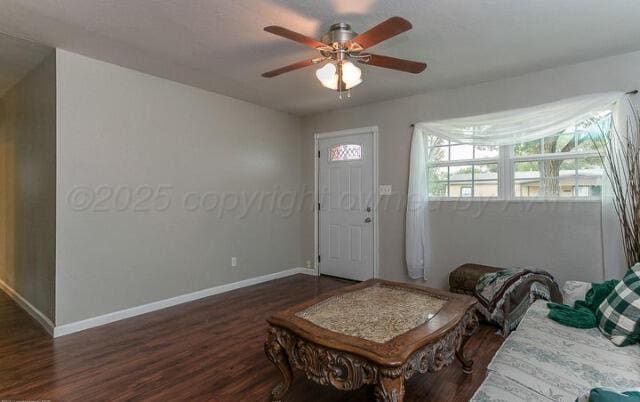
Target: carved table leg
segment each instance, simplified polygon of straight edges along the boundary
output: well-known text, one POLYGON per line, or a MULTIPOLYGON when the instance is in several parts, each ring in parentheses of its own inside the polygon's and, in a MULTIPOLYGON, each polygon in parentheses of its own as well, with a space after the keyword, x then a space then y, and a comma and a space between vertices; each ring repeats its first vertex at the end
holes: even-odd
POLYGON ((375 387, 376 402, 403 402, 405 393, 405 388, 403 370, 401 369, 395 369, 391 370, 381 370, 379 375, 378 382, 375 387))
POLYGON ((472 374, 473 361, 471 358, 467 357, 464 351, 465 346, 467 342, 471 336, 477 329, 479 325, 477 313, 472 312, 467 314, 465 326, 461 342, 459 347, 456 351, 456 357, 461 363, 463 367, 463 374, 472 374))
POLYGON ((461 363, 463 367, 463 374, 472 374, 473 363, 472 359, 467 357, 464 351, 464 348, 466 343, 470 337, 466 335, 462 340, 460 346, 456 352, 456 357, 461 363))
POLYGON ((278 341, 274 330, 272 328, 269 332, 267 339, 264 346, 265 352, 270 361, 279 369, 283 377, 282 382, 274 387, 271 393, 271 401, 279 401, 287 392, 292 382, 292 371, 286 351, 278 341))

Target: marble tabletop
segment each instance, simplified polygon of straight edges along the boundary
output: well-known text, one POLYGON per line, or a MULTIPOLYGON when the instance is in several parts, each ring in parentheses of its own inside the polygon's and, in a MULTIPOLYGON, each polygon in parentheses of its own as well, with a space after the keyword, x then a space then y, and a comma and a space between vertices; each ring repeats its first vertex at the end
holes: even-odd
POLYGON ((296 316, 312 323, 319 327, 341 334, 360 338, 379 343, 384 343, 406 332, 423 324, 435 316, 448 301, 421 291, 403 287, 387 286, 375 286, 357 290, 332 297, 296 313, 296 316))

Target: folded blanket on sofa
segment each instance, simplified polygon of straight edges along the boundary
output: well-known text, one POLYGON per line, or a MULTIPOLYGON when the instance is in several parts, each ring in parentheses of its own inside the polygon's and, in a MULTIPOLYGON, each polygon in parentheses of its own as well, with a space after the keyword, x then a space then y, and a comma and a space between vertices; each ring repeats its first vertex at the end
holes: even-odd
POLYGON ((584 300, 580 300, 576 301, 573 307, 564 304, 548 303, 549 311, 548 317, 553 320, 561 324, 572 327, 586 329, 591 328, 595 328, 597 324, 595 313, 599 306, 613 290, 619 281, 617 280, 610 280, 603 283, 594 283, 591 288, 587 293, 584 300))
POLYGON ((561 303, 562 297, 559 288, 553 277, 544 270, 524 269, 512 269, 485 274, 477 281, 475 295, 478 300, 478 310, 487 320, 496 324, 501 328, 502 335, 506 336, 516 328, 529 306, 538 299, 542 299, 561 303))

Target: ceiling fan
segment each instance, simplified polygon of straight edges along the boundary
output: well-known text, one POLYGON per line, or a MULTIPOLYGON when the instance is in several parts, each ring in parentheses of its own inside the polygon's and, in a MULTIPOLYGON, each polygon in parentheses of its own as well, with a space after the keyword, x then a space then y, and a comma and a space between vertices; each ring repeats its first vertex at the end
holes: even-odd
POLYGON ((400 17, 392 17, 361 34, 354 32, 348 24, 341 22, 332 25, 327 33, 323 35, 320 41, 279 26, 269 26, 264 28, 265 31, 300 43, 319 51, 322 56, 301 61, 262 74, 263 77, 271 78, 295 70, 328 61, 325 65, 316 71, 316 76, 324 87, 338 91, 341 98, 345 90, 350 97, 350 89, 358 85, 362 82, 361 70, 350 61, 354 60, 363 64, 417 74, 425 70, 428 65, 424 63, 364 52, 368 48, 406 31, 410 30, 412 26, 410 22, 400 17))

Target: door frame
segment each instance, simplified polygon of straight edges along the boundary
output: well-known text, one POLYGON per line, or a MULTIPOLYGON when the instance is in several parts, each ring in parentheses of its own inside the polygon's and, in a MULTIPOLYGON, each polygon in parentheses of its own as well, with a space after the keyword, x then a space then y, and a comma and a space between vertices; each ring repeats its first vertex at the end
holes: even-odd
POLYGON ((366 127, 329 132, 314 133, 314 234, 314 259, 313 266, 316 275, 320 276, 318 259, 319 255, 319 212, 318 208, 319 198, 319 166, 318 162, 319 140, 323 139, 361 134, 372 134, 373 174, 373 198, 374 202, 372 215, 373 223, 373 278, 379 278, 379 182, 378 157, 378 126, 370 126, 366 127))

